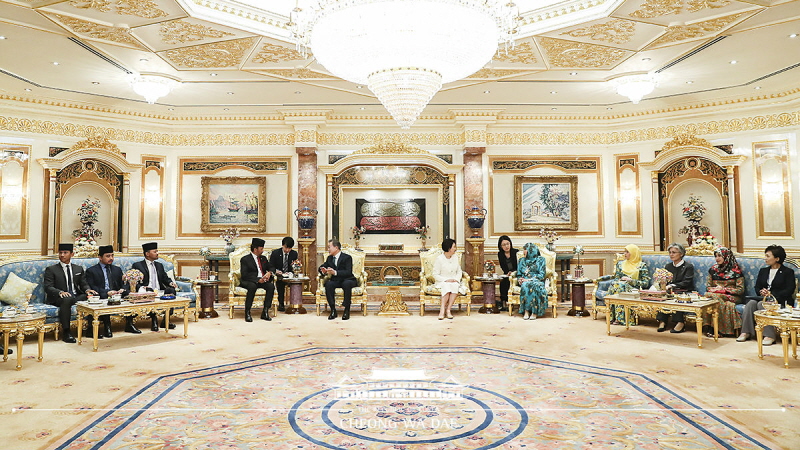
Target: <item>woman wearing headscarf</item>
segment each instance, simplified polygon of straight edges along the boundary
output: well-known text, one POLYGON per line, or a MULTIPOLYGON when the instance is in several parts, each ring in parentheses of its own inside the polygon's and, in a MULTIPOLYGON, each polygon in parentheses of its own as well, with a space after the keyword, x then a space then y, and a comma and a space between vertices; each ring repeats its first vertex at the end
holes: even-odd
POLYGON ((523 320, 535 319, 540 316, 543 316, 547 307, 547 294, 545 288, 546 263, 544 258, 540 253, 539 249, 534 243, 528 243, 524 245, 525 256, 520 259, 517 270, 518 279, 520 284, 520 313, 524 315, 523 320))
MULTIPOLYGON (((503 235, 498 240, 498 260, 503 274, 510 277, 512 273, 516 272, 518 263, 517 258, 518 249, 513 248, 511 240, 507 235, 503 235)), ((510 288, 510 278, 503 278, 500 283, 500 303, 495 305, 502 311, 507 311, 508 299, 508 292, 510 288)))
MULTIPOLYGON (((706 298, 719 300, 719 313, 718 317, 719 333, 727 335, 732 335, 742 326, 741 317, 735 309, 735 305, 741 302, 744 294, 744 280, 743 273, 736 260, 732 251, 725 247, 718 247, 714 253, 716 263, 709 270, 706 294, 706 298)), ((704 323, 709 324, 713 323, 711 313, 703 316, 704 323)))
MULTIPOLYGON (((616 263, 614 275, 601 277, 600 281, 612 279, 612 284, 608 290, 607 295, 613 295, 622 292, 628 292, 634 289, 644 289, 650 286, 651 282, 647 264, 642 261, 640 249, 634 244, 630 244, 625 247, 623 254, 623 259, 616 263)), ((625 316, 624 307, 612 305, 609 312, 612 316, 613 323, 618 324, 625 324, 625 316)), ((634 325, 638 324, 638 317, 634 309, 631 309, 628 325, 634 325)))

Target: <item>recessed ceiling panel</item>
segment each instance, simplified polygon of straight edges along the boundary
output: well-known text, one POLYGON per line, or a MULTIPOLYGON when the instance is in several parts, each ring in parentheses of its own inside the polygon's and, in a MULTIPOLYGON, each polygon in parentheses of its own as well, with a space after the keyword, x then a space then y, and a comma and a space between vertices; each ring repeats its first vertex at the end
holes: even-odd
POLYGON ((191 18, 187 18, 162 22, 135 28, 132 33, 154 51, 159 51, 202 44, 249 37, 251 34, 236 29, 191 18))
POLYGON ((730 0, 635 0, 627 2, 614 11, 613 16, 617 18, 645 22, 665 26, 692 23, 742 12, 760 10, 761 6, 730 0))
POLYGON ((135 27, 157 22, 185 17, 186 13, 172 0, 70 0, 49 6, 40 10, 64 15, 68 15, 106 24, 106 25, 135 27))
MULTIPOLYGON (((797 22, 800 18, 800 1, 794 0, 790 3, 787 3, 771 7, 761 11, 757 14, 734 26, 728 31, 735 33, 750 29, 781 23, 794 21, 797 22)), ((800 34, 800 26, 797 26, 795 32, 800 34)))
POLYGON ((641 48, 664 31, 664 27, 625 19, 605 18, 550 32, 543 35, 551 38, 566 39, 591 44, 595 44, 631 50, 636 50, 641 48))
POLYGON ((667 27, 663 34, 651 43, 647 48, 655 48, 684 42, 700 40, 716 36, 735 24, 744 20, 756 12, 742 12, 684 25, 675 25, 667 27))
POLYGON ((63 33, 62 29, 35 11, 29 8, 0 2, 0 23, 8 23, 27 26, 52 32, 63 33))
POLYGON ((224 41, 164 51, 157 53, 179 70, 237 69, 249 55, 252 48, 259 38, 254 37, 224 41))
POLYGON ((123 46, 127 47, 144 49, 141 43, 132 35, 127 27, 113 27, 69 16, 52 13, 43 13, 52 20, 79 37, 83 39, 101 41, 123 46))
POLYGON ((595 69, 610 69, 634 53, 629 51, 611 47, 566 40, 545 37, 537 38, 546 56, 550 69, 570 69, 574 68, 595 69))

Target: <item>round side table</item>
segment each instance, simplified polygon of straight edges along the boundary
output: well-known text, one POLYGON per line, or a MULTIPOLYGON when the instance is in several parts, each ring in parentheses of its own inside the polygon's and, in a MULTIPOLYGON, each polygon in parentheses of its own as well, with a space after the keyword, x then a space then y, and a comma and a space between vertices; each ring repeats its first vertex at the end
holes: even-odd
POLYGON ((204 319, 216 318, 219 316, 214 307, 217 297, 216 293, 220 283, 217 279, 213 281, 209 280, 197 280, 194 282, 200 286, 200 303, 201 309, 198 315, 199 318, 204 319))
POLYGON ((11 333, 16 333, 17 353, 17 361, 16 370, 22 370, 22 352, 24 337, 27 334, 38 333, 38 361, 41 362, 43 358, 43 347, 46 317, 44 313, 35 313, 31 314, 21 314, 10 317, 0 317, 0 331, 3 335, 3 362, 8 360, 9 337, 11 333))
POLYGON ((583 317, 591 315, 586 311, 585 304, 585 286, 593 281, 586 279, 584 280, 568 279, 564 281, 572 286, 570 294, 572 305, 571 310, 566 314, 569 316, 583 317))
POLYGON ((289 305, 286 307, 285 314, 306 314, 307 312, 302 303, 303 284, 311 279, 308 277, 293 277, 291 278, 283 278, 282 281, 289 285, 289 305))
POLYGON ((495 303, 496 297, 496 286, 505 276, 499 277, 475 277, 476 280, 482 283, 482 289, 484 301, 484 305, 479 309, 479 313, 484 314, 501 314, 495 303))

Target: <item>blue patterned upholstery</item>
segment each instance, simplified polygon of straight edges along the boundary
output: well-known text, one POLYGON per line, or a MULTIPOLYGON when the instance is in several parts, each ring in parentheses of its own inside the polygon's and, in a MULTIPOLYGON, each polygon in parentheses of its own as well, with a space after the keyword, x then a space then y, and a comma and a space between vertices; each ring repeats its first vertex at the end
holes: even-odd
MULTIPOLYGON (((9 258, 0 262, 0 288, 4 284, 11 271, 21 278, 39 285, 33 290, 33 296, 30 303, 37 312, 45 312, 47 316, 46 323, 54 323, 58 321, 57 307, 45 303, 45 293, 43 283, 43 275, 46 267, 56 264, 58 260, 56 256, 43 257, 32 256, 28 257, 9 258)), ((176 281, 179 288, 177 295, 181 297, 187 297, 191 299, 190 308, 194 309, 196 305, 196 295, 192 287, 191 281, 176 281)), ((142 255, 130 256, 115 255, 114 265, 119 266, 123 271, 127 271, 134 263, 143 259, 142 255)), ((98 258, 73 258, 71 262, 86 268, 98 263, 98 258)), ((174 265, 170 262, 159 259, 166 271, 174 270, 174 265)), ((73 320, 77 320, 75 305, 72 309, 73 320)), ((0 302, 0 306, 5 306, 5 303, 0 302)))
MULTIPOLYGON (((754 288, 756 279, 761 268, 765 267, 763 256, 737 256, 736 258, 744 274, 745 282, 745 296, 756 296, 754 288)), ((695 271, 694 276, 695 290, 701 295, 705 295, 709 269, 715 262, 714 256, 685 256, 685 260, 693 264, 695 271)), ((648 270, 651 276, 656 268, 663 268, 670 260, 668 254, 647 254, 642 256, 643 261, 648 265, 648 270)), ((595 294, 595 306, 605 307, 604 298, 612 282, 608 280, 597 283, 595 294)), ((787 260, 784 264, 795 271, 798 285, 800 287, 800 270, 794 260, 787 260)))

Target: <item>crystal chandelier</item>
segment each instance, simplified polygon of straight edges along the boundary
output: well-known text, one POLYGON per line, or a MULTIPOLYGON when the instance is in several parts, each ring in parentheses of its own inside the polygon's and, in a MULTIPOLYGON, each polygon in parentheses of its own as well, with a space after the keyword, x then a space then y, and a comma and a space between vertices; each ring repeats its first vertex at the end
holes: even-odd
POLYGON ((611 80, 618 94, 628 97, 634 104, 638 104, 643 97, 653 91, 658 84, 653 74, 638 74, 625 76, 611 80))
POLYGON ((170 93, 173 88, 178 84, 178 81, 163 75, 151 74, 143 73, 131 79, 131 85, 135 93, 143 97, 149 104, 153 104, 158 98, 163 97, 170 93))
POLYGON ((310 48, 318 62, 334 75, 354 83, 367 85, 403 129, 408 129, 443 84, 465 78, 483 67, 495 55, 499 44, 510 46, 517 32, 519 14, 516 5, 510 0, 306 0, 312 7, 301 8, 299 2, 291 13, 289 25, 299 51, 305 55, 310 48))

